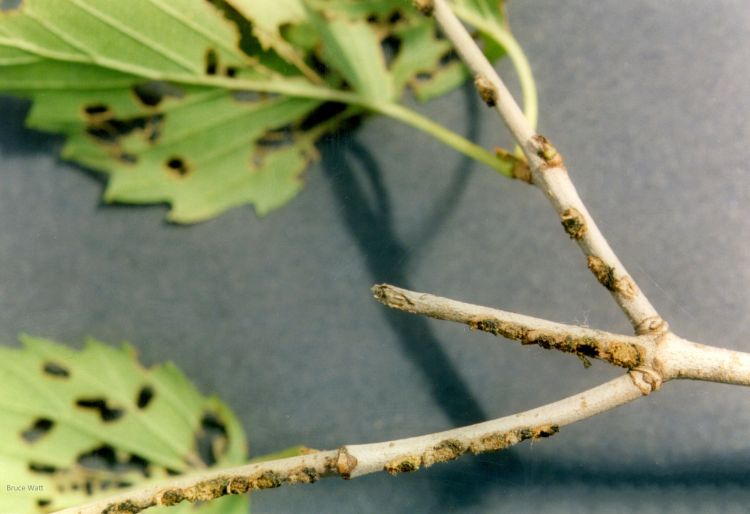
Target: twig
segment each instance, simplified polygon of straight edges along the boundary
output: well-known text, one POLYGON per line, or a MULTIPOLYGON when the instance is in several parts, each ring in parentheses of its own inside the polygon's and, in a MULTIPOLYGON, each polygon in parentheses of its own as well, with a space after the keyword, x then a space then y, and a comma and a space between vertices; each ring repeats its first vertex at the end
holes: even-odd
POLYGON ((551 404, 521 413, 473 425, 432 434, 387 442, 344 446, 339 449, 220 470, 199 475, 181 477, 59 511, 56 514, 134 514, 150 507, 172 505, 185 501, 193 502, 207 501, 230 494, 241 494, 252 490, 272 488, 284 485, 312 483, 323 477, 338 476, 348 479, 382 471, 394 474, 409 472, 441 462, 453 460, 466 453, 478 454, 502 450, 526 440, 532 440, 551 436, 565 426, 629 402, 641 396, 642 392, 626 374, 602 385, 551 404))
POLYGON ((411 313, 423 315, 438 319, 452 321, 466 324, 473 328, 518 341, 525 345, 535 344, 545 348, 575 354, 583 359, 596 358, 627 369, 634 369, 646 362, 648 354, 654 351, 654 340, 648 336, 634 337, 581 327, 557 323, 537 318, 457 301, 429 294, 411 291, 386 284, 379 284, 372 287, 375 298, 386 306, 411 313))
POLYGON ((434 0, 430 8, 422 9, 432 13, 447 38, 452 42, 458 53, 475 76, 475 84, 484 101, 495 108, 523 151, 530 169, 530 181, 544 192, 557 212, 567 233, 577 241, 587 258, 587 264, 600 283, 608 289, 630 320, 637 334, 661 333, 667 330, 667 325, 639 288, 611 248, 585 207, 568 175, 561 156, 550 142, 541 135, 536 134, 500 77, 453 12, 445 0, 434 0))

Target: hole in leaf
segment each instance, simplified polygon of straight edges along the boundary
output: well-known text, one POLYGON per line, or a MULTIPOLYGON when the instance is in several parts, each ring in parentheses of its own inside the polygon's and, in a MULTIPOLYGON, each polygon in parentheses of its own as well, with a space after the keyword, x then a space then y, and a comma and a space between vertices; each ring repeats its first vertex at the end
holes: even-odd
POLYGON ((36 473, 49 474, 54 474, 58 469, 54 466, 43 464, 31 462, 27 468, 32 472, 36 473))
POLYGON ((93 398, 89 399, 80 399, 76 401, 76 405, 81 408, 94 410, 98 411, 101 420, 105 422, 112 422, 121 418, 125 413, 124 409, 116 408, 112 408, 108 406, 106 400, 102 398, 93 398))
POLYGON ((120 137, 127 135, 136 130, 142 130, 148 141, 153 142, 158 138, 164 115, 158 114, 151 116, 136 117, 127 120, 111 119, 96 123, 92 123, 87 127, 86 132, 103 144, 117 144, 120 137))
POLYGON ((228 66, 225 71, 226 76, 230 78, 234 78, 237 76, 237 72, 238 72, 237 68, 232 66, 228 66))
POLYGON ((38 498, 36 502, 38 507, 45 507, 49 506, 52 502, 52 500, 47 498, 38 498))
POLYGON ((52 361, 50 361, 43 364, 43 372, 48 375, 55 377, 63 378, 67 378, 70 376, 70 372, 67 367, 52 361))
POLYGON ((82 467, 92 470, 103 470, 121 474, 131 472, 135 472, 148 478, 150 474, 149 461, 137 455, 132 454, 126 459, 119 460, 116 452, 112 446, 108 445, 102 445, 79 455, 76 462, 82 467))
POLYGON ((401 40, 396 37, 391 35, 382 40, 381 46, 387 67, 390 67, 395 57, 400 50, 401 46, 401 40))
POLYGON ((154 389, 147 385, 141 388, 139 392, 136 400, 136 404, 139 409, 144 409, 149 405, 153 398, 154 394, 154 389))
POLYGON ((167 468, 166 471, 167 475, 170 476, 176 476, 181 475, 181 472, 175 470, 170 468, 167 468))
POLYGON ((333 102, 326 102, 315 109, 306 116, 300 125, 301 131, 306 131, 319 124, 322 123, 346 110, 347 106, 345 104, 333 102))
POLYGON ((112 114, 108 106, 103 104, 90 104, 85 106, 84 110, 87 115, 92 117, 105 115, 106 114, 112 114))
POLYGON ((172 157, 167 160, 166 165, 170 173, 172 173, 181 178, 186 176, 189 171, 189 166, 183 158, 179 157, 172 157))
POLYGON ((209 48, 206 52, 205 59, 205 73, 208 75, 216 75, 218 68, 218 56, 216 52, 213 48, 209 48))
POLYGON ((23 439, 29 443, 33 443, 45 436, 54 426, 54 421, 47 418, 37 418, 29 428, 22 432, 23 439))
POLYGON ((214 465, 223 454, 226 449, 228 441, 228 436, 225 424, 219 418, 215 413, 208 412, 201 418, 201 426, 196 436, 195 446, 202 461, 208 466, 214 465))
POLYGON ((295 132, 291 126, 287 126, 276 130, 266 132, 263 136, 256 141, 256 144, 260 150, 274 150, 295 143, 295 132))
POLYGON ((184 94, 183 90, 178 87, 163 81, 151 81, 146 83, 138 84, 132 87, 134 93, 139 101, 144 105, 150 107, 156 107, 162 102, 165 97, 183 98, 184 94))

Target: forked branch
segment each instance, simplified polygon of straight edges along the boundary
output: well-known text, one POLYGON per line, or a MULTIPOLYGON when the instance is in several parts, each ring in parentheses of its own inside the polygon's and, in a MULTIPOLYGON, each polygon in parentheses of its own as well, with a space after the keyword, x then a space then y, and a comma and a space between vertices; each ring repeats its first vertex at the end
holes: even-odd
POLYGON ((352 478, 379 471, 397 474, 455 459, 466 453, 479 453, 501 450, 525 440, 551 436, 562 427, 634 400, 657 389, 668 380, 682 378, 750 385, 750 354, 716 348, 687 341, 672 333, 614 253, 594 222, 571 182, 559 153, 547 139, 535 133, 498 75, 444 0, 415 0, 424 13, 433 15, 464 61, 475 74, 475 85, 486 103, 495 107, 522 149, 528 162, 528 171, 517 175, 541 189, 555 208, 568 235, 578 243, 587 258, 587 265, 600 283, 608 289, 632 323, 637 336, 627 336, 556 323, 384 285, 374 286, 375 296, 388 306, 411 312, 468 324, 472 327, 526 343, 574 353, 584 358, 594 357, 628 369, 622 376, 592 389, 533 410, 469 426, 427 435, 379 443, 343 446, 337 449, 178 478, 61 511, 66 514, 133 513, 156 505, 171 505, 184 501, 205 501, 227 495, 291 484, 310 483, 327 476, 352 478))

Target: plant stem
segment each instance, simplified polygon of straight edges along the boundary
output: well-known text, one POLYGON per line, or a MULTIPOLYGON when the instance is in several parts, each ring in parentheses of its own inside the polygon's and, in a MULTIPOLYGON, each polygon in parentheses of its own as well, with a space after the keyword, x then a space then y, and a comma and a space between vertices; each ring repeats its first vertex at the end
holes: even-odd
POLYGON ((179 477, 90 502, 86 504, 57 511, 58 514, 136 513, 153 506, 172 505, 184 501, 194 502, 207 501, 229 494, 240 494, 253 490, 316 482, 319 478, 338 476, 348 479, 383 471, 395 474, 414 471, 438 463, 453 460, 467 453, 477 454, 503 450, 525 440, 532 440, 552 436, 563 427, 639 398, 642 394, 629 375, 625 374, 596 387, 542 407, 473 425, 441 432, 387 442, 343 446, 337 450, 329 450, 301 456, 262 462, 189 476, 179 477))
POLYGON ((459 5, 453 5, 454 12, 467 23, 472 25, 488 36, 492 38, 504 48, 508 56, 515 67, 521 89, 523 100, 523 111, 530 125, 536 128, 538 120, 538 97, 535 80, 527 57, 518 42, 508 28, 500 27, 489 22, 485 19, 477 16, 474 12, 459 5))

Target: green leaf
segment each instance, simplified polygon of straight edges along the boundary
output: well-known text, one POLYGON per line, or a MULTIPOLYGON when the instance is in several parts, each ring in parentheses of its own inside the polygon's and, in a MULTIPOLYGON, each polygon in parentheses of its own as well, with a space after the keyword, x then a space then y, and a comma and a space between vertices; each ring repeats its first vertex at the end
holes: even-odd
MULTIPOLYGON (((408 87, 421 99, 429 99, 459 86, 468 76, 436 29, 434 20, 419 13, 408 0, 136 0, 121 3, 111 0, 22 0, 20 8, 0 12, 0 90, 29 98, 33 105, 26 124, 35 129, 66 135, 63 157, 109 176, 105 200, 137 204, 165 203, 172 206, 167 219, 180 223, 201 222, 237 206, 252 204, 261 216, 291 200, 302 188, 301 175, 315 155, 314 141, 346 118, 371 111, 387 114, 416 127, 503 173, 491 153, 396 104, 408 87), (332 109, 318 109, 325 102, 349 104, 349 109, 331 116, 332 109)), ((461 7, 473 17, 490 5, 489 0, 461 0, 461 7)), ((502 14, 498 13, 486 23, 503 22, 502 14)))
POLYGON ((163 202, 173 206, 168 219, 177 222, 200 222, 235 206, 252 203, 261 215, 284 204, 301 189, 300 176, 312 157, 311 141, 296 128, 320 101, 263 96, 240 101, 230 87, 232 77, 268 83, 281 80, 278 75, 239 51, 237 30, 205 1, 137 0, 126 2, 106 2, 102 0, 25 0, 20 9, 0 15, 0 90, 20 93, 35 101, 27 123, 31 128, 62 133, 69 137, 62 156, 111 176, 105 197, 108 202, 146 203, 163 202), (278 130, 287 135, 282 144, 267 144, 269 139, 278 139, 278 130), (221 79, 222 85, 189 85, 209 83, 221 79))
POLYGON ((344 14, 334 10, 328 10, 319 13, 309 10, 311 24, 322 39, 324 60, 340 73, 356 93, 370 100, 389 102, 395 100, 395 91, 393 79, 386 67, 385 57, 378 36, 365 20, 353 20, 344 14))
MULTIPOLYGON (((246 458, 245 437, 241 427, 228 407, 216 398, 202 396, 176 367, 170 363, 146 369, 137 363, 134 349, 127 345, 119 349, 91 340, 79 352, 48 340, 23 336, 23 348, 0 347, 0 366, 4 384, 0 391, 0 481, 3 485, 0 506, 2 512, 46 512, 85 502, 116 489, 212 466, 240 465, 246 458)), ((247 512, 247 497, 233 497, 196 508, 189 505, 181 506, 183 512, 247 512)))

